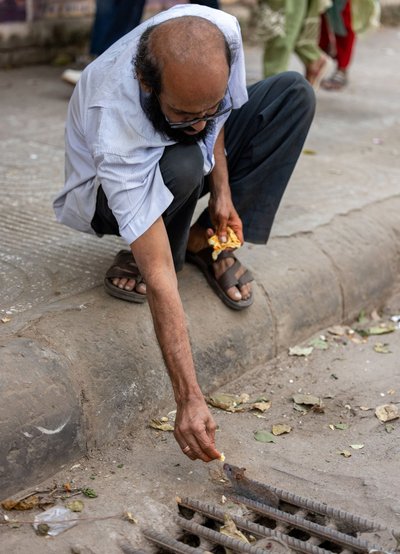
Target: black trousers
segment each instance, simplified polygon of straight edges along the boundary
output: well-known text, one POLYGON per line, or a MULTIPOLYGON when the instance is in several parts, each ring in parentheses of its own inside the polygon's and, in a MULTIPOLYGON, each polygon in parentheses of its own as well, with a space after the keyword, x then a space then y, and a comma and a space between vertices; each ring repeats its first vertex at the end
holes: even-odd
MULTIPOLYGON (((249 87, 249 101, 239 109, 232 112, 225 125, 225 144, 233 203, 242 220, 245 240, 259 244, 265 244, 269 237, 274 219, 286 187, 299 156, 313 118, 315 107, 314 91, 300 74, 293 72, 286 72, 259 82, 249 87)), ((177 144, 166 148, 160 163, 160 169, 165 183, 175 197, 163 216, 170 242, 176 270, 180 270, 183 265, 190 224, 198 198, 208 192, 208 179, 202 177, 203 158, 198 145, 185 145, 177 144)), ((117 222, 109 208, 102 188, 100 186, 97 201, 96 212, 92 222, 93 229, 100 234, 119 234, 117 222)), ((203 228, 212 227, 207 208, 197 220, 203 228)))

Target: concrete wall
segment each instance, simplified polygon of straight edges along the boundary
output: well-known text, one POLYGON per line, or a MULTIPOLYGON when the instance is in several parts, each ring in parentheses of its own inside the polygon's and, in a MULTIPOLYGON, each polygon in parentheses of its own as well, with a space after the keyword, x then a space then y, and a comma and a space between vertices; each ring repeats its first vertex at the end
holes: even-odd
MULTIPOLYGON (((51 63, 62 53, 59 62, 73 60, 78 53, 87 53, 87 43, 95 9, 95 0, 0 0, 0 67, 5 68, 40 63, 51 63)), ((147 0, 144 17, 170 7, 175 4, 187 2, 189 0, 147 0)), ((248 11, 243 2, 236 0, 220 0, 221 6, 241 18, 245 18, 248 11)), ((257 0, 246 0, 252 2, 257 0)))
POLYGON ((95 0, 0 0, 0 67, 6 67, 36 63, 43 63, 52 61, 60 50, 64 50, 74 52, 85 44, 88 36, 95 7, 95 0))
MULTIPOLYGON (((95 0, 0 0, 0 67, 4 68, 39 63, 51 63, 62 52, 66 61, 74 59, 77 54, 86 53, 86 48, 95 9, 95 0)), ((258 0, 220 0, 220 4, 224 10, 234 14, 242 24, 248 21, 251 6, 255 4, 258 0)), ((400 25, 400 0, 381 0, 382 23, 386 25, 400 25)), ((178 3, 185 3, 189 0, 147 0, 146 5, 145 17, 178 3)))

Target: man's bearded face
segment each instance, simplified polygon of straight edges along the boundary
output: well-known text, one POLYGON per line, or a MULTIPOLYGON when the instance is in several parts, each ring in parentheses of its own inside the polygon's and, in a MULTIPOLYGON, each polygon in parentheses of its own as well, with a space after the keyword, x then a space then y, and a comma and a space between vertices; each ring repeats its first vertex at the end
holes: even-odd
MULTIPOLYGON (((184 129, 173 129, 166 120, 156 95, 152 92, 143 99, 143 107, 146 114, 156 131, 167 136, 169 138, 174 141, 185 144, 195 144, 201 140, 206 138, 213 130, 215 126, 215 121, 212 120, 207 122, 205 128, 196 134, 187 134, 184 129)), ((187 130, 191 131, 195 129, 188 127, 187 130)))

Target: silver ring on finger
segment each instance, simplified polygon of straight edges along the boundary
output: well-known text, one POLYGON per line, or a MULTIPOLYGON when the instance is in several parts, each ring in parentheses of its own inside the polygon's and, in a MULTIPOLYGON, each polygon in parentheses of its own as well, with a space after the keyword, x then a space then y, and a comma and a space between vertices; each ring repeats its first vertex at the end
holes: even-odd
POLYGON ((185 446, 183 449, 182 447, 182 452, 186 454, 187 453, 190 451, 190 446, 189 445, 185 446))

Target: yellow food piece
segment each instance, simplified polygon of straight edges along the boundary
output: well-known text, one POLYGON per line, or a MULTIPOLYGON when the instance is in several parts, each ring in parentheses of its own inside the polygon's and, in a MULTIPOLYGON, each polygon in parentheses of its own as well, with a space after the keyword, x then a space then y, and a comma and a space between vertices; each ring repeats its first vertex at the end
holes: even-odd
POLYGON ((227 242, 221 243, 217 235, 215 234, 208 239, 208 244, 213 247, 212 257, 214 261, 217 260, 219 253, 227 248, 231 249, 235 249, 240 248, 241 244, 234 231, 228 226, 227 229, 227 242))
POLYGON ((223 462, 225 461, 225 457, 224 453, 221 453, 221 455, 219 459, 222 463, 223 462))

